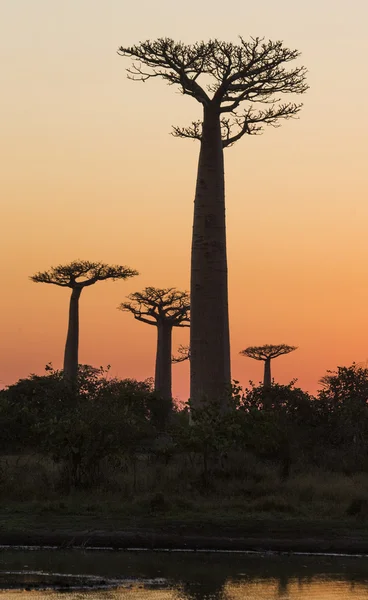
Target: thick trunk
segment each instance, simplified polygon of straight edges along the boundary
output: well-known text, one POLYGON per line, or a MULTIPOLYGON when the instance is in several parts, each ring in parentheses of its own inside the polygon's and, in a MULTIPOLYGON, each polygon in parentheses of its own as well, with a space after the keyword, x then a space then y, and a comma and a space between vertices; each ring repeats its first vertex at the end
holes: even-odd
POLYGON ((77 381, 78 365, 78 356, 79 334, 79 300, 82 288, 74 288, 71 295, 70 302, 69 315, 68 330, 64 356, 64 377, 69 383, 73 384, 77 381))
POLYGON ((228 302, 225 211, 224 168, 222 143, 218 109, 212 107, 204 109, 203 129, 198 169, 194 209, 191 268, 191 317, 190 340, 191 358, 190 362, 191 378, 191 399, 196 407, 205 399, 225 401, 231 383, 228 302))
POLYGON ((270 389, 271 387, 271 359, 269 358, 265 360, 264 371, 264 380, 263 385, 264 389, 270 389))
POLYGON ((172 397, 172 366, 171 362, 172 348, 172 325, 164 322, 158 322, 157 331, 157 350, 156 357, 155 380, 155 391, 164 399, 169 401, 172 397))

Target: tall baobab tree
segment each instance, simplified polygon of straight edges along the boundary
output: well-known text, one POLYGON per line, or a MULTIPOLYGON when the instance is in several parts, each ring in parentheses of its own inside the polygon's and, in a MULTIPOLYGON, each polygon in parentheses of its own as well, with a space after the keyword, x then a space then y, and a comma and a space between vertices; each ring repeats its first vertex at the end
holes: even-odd
POLYGON ((271 371, 271 360, 278 357, 289 353, 297 349, 297 347, 283 344, 278 345, 266 345, 249 347, 239 353, 240 354, 257 360, 264 361, 264 378, 263 385, 264 389, 270 389, 272 384, 271 371))
POLYGON ((129 301, 121 303, 118 308, 123 311, 131 312, 136 319, 150 325, 157 327, 157 344, 155 374, 155 390, 164 400, 172 400, 172 378, 171 367, 172 333, 173 327, 189 327, 190 317, 190 301, 188 293, 174 288, 163 288, 146 287, 142 292, 138 292, 128 295, 129 301))
POLYGON ((110 279, 114 280, 125 279, 138 275, 138 272, 125 266, 115 265, 111 266, 100 262, 93 262, 77 260, 67 265, 61 265, 51 268, 49 271, 39 272, 29 278, 34 282, 53 284, 58 286, 71 288, 72 291, 70 299, 68 327, 64 358, 64 378, 74 385, 76 381, 78 372, 79 323, 79 299, 83 289, 92 285, 99 281, 110 279))
POLYGON ((282 103, 280 99, 283 94, 303 94, 308 88, 305 82, 306 71, 303 65, 288 69, 288 64, 299 57, 299 51, 285 48, 281 41, 266 41, 257 37, 247 41, 240 37, 237 44, 214 40, 187 45, 168 38, 149 40, 130 47, 120 47, 118 53, 134 60, 128 71, 128 78, 143 81, 159 76, 170 85, 177 85, 183 94, 190 96, 202 105, 202 117, 187 127, 174 127, 173 134, 178 137, 200 140, 200 149, 195 196, 191 262, 191 331, 190 336, 191 358, 191 400, 199 404, 202 397, 222 399, 228 392, 231 384, 228 300, 223 149, 230 146, 244 136, 260 133, 265 125, 277 127, 282 119, 290 119, 298 114, 302 105, 291 102, 282 103), (212 83, 202 84, 201 75, 207 83, 210 78, 212 83))

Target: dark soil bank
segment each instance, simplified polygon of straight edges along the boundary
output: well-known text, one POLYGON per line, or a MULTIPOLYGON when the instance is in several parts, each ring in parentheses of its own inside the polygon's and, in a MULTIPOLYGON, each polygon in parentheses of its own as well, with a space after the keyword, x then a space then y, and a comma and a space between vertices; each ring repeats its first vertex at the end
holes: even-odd
POLYGON ((0 544, 15 546, 23 545, 38 546, 76 547, 106 547, 118 549, 138 548, 157 549, 176 549, 199 550, 205 549, 220 550, 294 552, 311 552, 361 554, 368 554, 368 532, 365 526, 360 528, 343 524, 289 522, 255 521, 247 527, 240 527, 211 524, 203 525, 183 523, 157 524, 153 527, 148 526, 116 528, 110 522, 108 528, 104 528, 105 523, 94 523, 82 528, 73 527, 73 518, 70 517, 70 529, 65 522, 60 526, 54 521, 49 526, 45 522, 43 527, 13 529, 6 527, 0 527, 0 544))

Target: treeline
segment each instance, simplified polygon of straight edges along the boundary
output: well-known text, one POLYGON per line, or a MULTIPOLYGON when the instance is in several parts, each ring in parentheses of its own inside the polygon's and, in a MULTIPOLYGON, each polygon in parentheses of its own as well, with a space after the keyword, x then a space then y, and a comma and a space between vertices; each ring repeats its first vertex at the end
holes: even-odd
MULTIPOLYGON (((0 392, 1 455, 37 455, 56 465, 52 486, 66 494, 73 489, 117 489, 116 474, 125 470, 134 473, 133 488, 140 485, 141 473, 155 472, 157 465, 163 470, 171 469, 171 491, 181 493, 184 479, 198 494, 221 490, 224 481, 243 481, 247 478, 249 456, 272 466, 282 482, 296 470, 306 470, 314 466, 331 471, 349 474, 368 471, 368 369, 354 365, 328 373, 322 380, 322 387, 315 398, 292 383, 288 385, 272 384, 270 388, 252 384, 244 390, 234 383, 226 408, 213 401, 198 408, 173 406, 171 401, 164 401, 155 391, 151 380, 140 382, 129 379, 110 378, 107 370, 80 365, 77 388, 73 390, 66 383, 62 371, 55 371, 49 364, 45 376, 32 375, 0 392)), ((159 491, 160 483, 155 476, 150 478, 151 483, 145 483, 147 491, 159 491)))

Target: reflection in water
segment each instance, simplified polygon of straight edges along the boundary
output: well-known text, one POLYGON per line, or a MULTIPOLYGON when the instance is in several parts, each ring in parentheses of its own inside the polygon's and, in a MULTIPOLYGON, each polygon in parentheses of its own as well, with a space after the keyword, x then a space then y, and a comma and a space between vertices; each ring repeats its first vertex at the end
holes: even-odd
MULTIPOLYGON (((190 581, 183 581, 181 591, 179 598, 184 600, 227 600, 228 596, 224 593, 224 588, 227 579, 227 575, 220 568, 214 569, 208 565, 209 569, 203 570, 203 568, 195 571, 192 571, 190 581)), ((199 562, 200 564, 200 556, 198 556, 199 562)))
POLYGON ((285 572, 284 574, 282 571, 278 583, 278 597, 281 598, 286 598, 288 597, 289 579, 285 572))
POLYGON ((148 552, 86 552, 69 550, 49 552, 2 551, 0 557, 0 600, 368 600, 368 558, 344 558, 326 557, 231 554, 216 553, 148 552), (86 586, 99 585, 106 589, 92 589, 84 591, 73 589, 77 584, 86 586), (54 585, 54 591, 43 591, 39 588, 54 585), (7 589, 14 583, 24 591, 7 589))
MULTIPOLYGON (((214 596, 203 591, 203 595, 193 597, 203 600, 311 600, 368 600, 368 587, 360 584, 351 585, 343 581, 312 581, 302 585, 298 582, 290 582, 287 594, 279 595, 278 581, 272 580, 271 581, 239 582, 235 584, 228 582, 222 592, 216 592, 214 596)), ((194 596, 186 595, 185 590, 171 589, 158 590, 154 589, 146 589, 138 586, 127 589, 70 592, 46 591, 0 591, 0 598, 10 600, 188 600, 194 596)))
POLYGON ((280 593, 278 581, 267 581, 249 582, 245 584, 240 583, 227 585, 225 589, 226 597, 230 600, 318 600, 367 600, 368 596, 368 587, 363 585, 354 585, 352 588, 349 583, 342 581, 333 581, 316 579, 306 583, 302 583, 298 581, 291 581, 288 585, 288 589, 286 593, 280 593))

